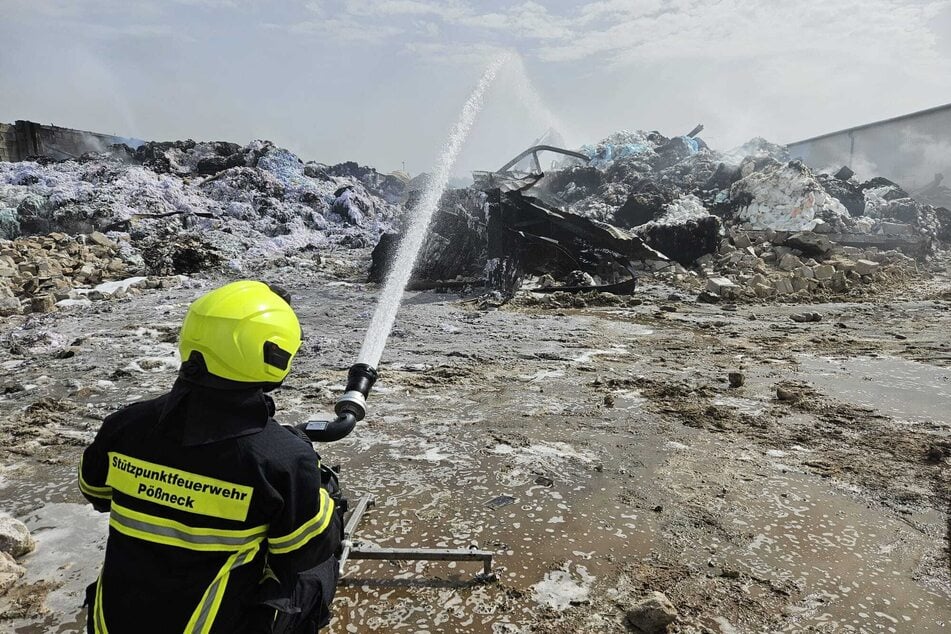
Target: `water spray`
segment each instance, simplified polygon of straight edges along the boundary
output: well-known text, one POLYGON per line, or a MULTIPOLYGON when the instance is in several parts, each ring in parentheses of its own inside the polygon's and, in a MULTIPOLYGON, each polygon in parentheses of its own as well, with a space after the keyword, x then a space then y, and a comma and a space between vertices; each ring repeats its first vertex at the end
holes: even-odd
POLYGON ((335 405, 336 420, 310 420, 300 427, 313 442, 332 442, 345 437, 366 414, 366 399, 378 376, 376 369, 397 314, 405 288, 408 282, 431 220, 447 187, 453 166, 483 104, 485 93, 504 64, 512 57, 508 52, 493 60, 466 101, 459 118, 453 127, 431 178, 409 223, 385 282, 384 287, 369 325, 357 362, 350 368, 345 392, 335 405))

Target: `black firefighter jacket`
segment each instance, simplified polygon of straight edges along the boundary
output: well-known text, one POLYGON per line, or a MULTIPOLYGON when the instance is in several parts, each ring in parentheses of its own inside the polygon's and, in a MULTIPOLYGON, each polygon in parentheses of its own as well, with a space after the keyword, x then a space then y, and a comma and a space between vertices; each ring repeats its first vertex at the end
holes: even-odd
POLYGON ((80 467, 79 485, 83 494, 98 510, 110 512, 109 534, 101 576, 87 591, 89 631, 97 634, 314 632, 329 621, 329 607, 337 581, 336 556, 342 531, 339 514, 322 478, 318 458, 310 444, 272 420, 273 402, 259 390, 221 391, 193 385, 180 377, 170 393, 152 400, 136 403, 106 418, 93 443, 85 450, 80 467))

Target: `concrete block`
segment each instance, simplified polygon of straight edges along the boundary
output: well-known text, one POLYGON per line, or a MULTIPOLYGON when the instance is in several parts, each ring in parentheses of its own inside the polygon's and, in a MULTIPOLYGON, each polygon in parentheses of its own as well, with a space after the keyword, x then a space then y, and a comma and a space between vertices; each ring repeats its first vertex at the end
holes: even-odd
POLYGON ((97 267, 89 263, 84 263, 74 275, 79 281, 87 281, 91 282, 100 280, 101 275, 97 267))
POLYGON ((777 294, 782 295, 789 294, 795 292, 792 282, 789 278, 781 278, 774 281, 774 287, 777 294))
POLYGON ((35 547, 35 542, 28 529, 25 524, 14 518, 9 516, 0 517, 0 552, 4 552, 9 554, 14 557, 19 557, 32 551, 35 547))
POLYGON ((846 274, 844 271, 836 271, 831 281, 832 287, 835 290, 840 292, 847 290, 848 284, 846 274))
POLYGON ((737 233, 733 234, 733 242, 734 246, 738 249, 745 249, 748 247, 752 246, 752 242, 747 234, 742 232, 737 233))
POLYGON ((116 244, 109 238, 105 234, 95 231, 88 235, 88 240, 97 245, 110 248, 115 248, 116 244))
POLYGON ((729 294, 734 292, 737 290, 737 286, 728 278, 724 277, 714 277, 707 280, 706 290, 711 293, 722 295, 725 293, 729 294))
POLYGON ((25 569, 17 564, 15 559, 9 554, 4 552, 0 552, 0 595, 5 593, 26 573, 25 569))
POLYGON ((855 262, 853 260, 846 259, 842 260, 837 260, 833 262, 833 265, 837 271, 848 272, 854 270, 855 266, 855 262))
POLYGON ((0 297, 0 317, 18 314, 21 312, 21 305, 19 300, 14 297, 0 297))
POLYGON ((785 271, 791 271, 804 265, 799 258, 789 253, 783 255, 779 262, 779 268, 785 271))
POLYGON ((810 280, 802 277, 793 277, 791 281, 794 291, 797 292, 803 290, 808 290, 811 288, 811 284, 810 280))
POLYGON ((915 235, 916 233, 915 228, 910 224, 886 222, 881 222, 881 228, 885 236, 900 236, 915 235))
POLYGON ((36 313, 47 313, 53 311, 56 302, 54 297, 48 293, 40 296, 33 297, 31 301, 31 312, 36 313))
POLYGON ((836 271, 835 267, 830 265, 818 265, 812 268, 816 280, 831 280, 836 271))
POLYGON ((752 270, 761 260, 754 255, 749 255, 747 254, 742 257, 739 263, 740 268, 748 270, 752 270))
POLYGON ((854 271, 860 275, 871 275, 879 271, 881 266, 879 263, 869 260, 861 259, 856 261, 854 271))

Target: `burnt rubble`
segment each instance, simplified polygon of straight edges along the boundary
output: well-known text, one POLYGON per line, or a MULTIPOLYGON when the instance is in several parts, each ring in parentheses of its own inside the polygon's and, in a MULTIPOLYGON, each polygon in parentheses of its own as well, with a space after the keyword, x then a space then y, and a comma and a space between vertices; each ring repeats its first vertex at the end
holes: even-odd
MULTIPOLYGON (((440 211, 433 220, 415 268, 411 285, 418 288, 472 284, 480 284, 484 273, 487 260, 487 232, 485 207, 486 195, 474 189, 456 189, 447 191, 442 198, 440 211)), ((369 281, 381 283, 385 277, 389 263, 395 255, 399 242, 399 233, 392 231, 383 234, 372 253, 369 274, 369 281)), ((406 206, 410 214, 416 202, 415 196, 406 206)))
MULTIPOLYGON (((561 158, 560 166, 544 174, 536 156, 531 171, 478 172, 474 189, 484 192, 484 204, 457 205, 461 190, 447 193, 414 275, 415 285, 434 287, 470 282, 510 293, 519 288, 579 290, 601 287, 641 275, 659 275, 709 298, 804 298, 831 293, 864 292, 879 283, 917 274, 920 262, 951 239, 951 212, 905 192, 900 186, 882 177, 860 182, 846 166, 834 174, 816 173, 799 160, 791 160, 785 148, 757 138, 730 152, 716 152, 694 136, 668 138, 657 132, 620 132, 581 150, 588 161, 561 158), (602 240, 604 235, 624 236, 624 243, 602 240), (598 233, 578 229, 586 222, 599 228, 598 233), (464 259, 446 244, 460 245, 464 259), (582 273, 591 283, 576 284, 582 273)), ((372 280, 381 279, 387 263, 385 248, 375 251, 372 280)), ((399 240, 395 234, 385 238, 390 251, 399 240)), ((940 177, 927 191, 940 194, 940 177)))
MULTIPOLYGON (((785 148, 757 138, 730 152, 716 152, 694 134, 669 138, 657 132, 620 132, 578 151, 533 145, 497 172, 477 172, 474 186, 446 191, 418 260, 411 288, 486 286, 510 295, 521 289, 550 293, 591 291, 630 294, 638 277, 655 276, 706 299, 806 298, 831 294, 872 292, 881 284, 919 274, 929 255, 951 241, 951 210, 938 204, 949 197, 941 176, 914 196, 883 177, 860 182, 848 167, 831 174, 817 173, 788 155, 785 148), (549 171, 541 171, 543 152, 556 152, 549 171)), ((77 159, 0 163, 0 289, 4 314, 47 310, 58 302, 77 300, 85 287, 135 276, 167 277, 225 267, 237 273, 286 254, 373 247, 370 281, 381 282, 399 242, 399 225, 417 204, 428 177, 387 174, 350 162, 333 165, 305 161, 267 141, 239 144, 187 140, 114 146, 110 152, 85 154, 77 159)))
POLYGON ((50 309, 55 302, 75 299, 74 287, 143 275, 162 276, 199 273, 223 265, 237 272, 297 250, 328 250, 371 246, 400 214, 405 182, 350 163, 334 166, 304 162, 290 152, 263 140, 243 146, 224 142, 187 141, 148 142, 133 150, 118 144, 111 152, 87 153, 78 159, 0 162, 0 296, 6 314, 50 309))

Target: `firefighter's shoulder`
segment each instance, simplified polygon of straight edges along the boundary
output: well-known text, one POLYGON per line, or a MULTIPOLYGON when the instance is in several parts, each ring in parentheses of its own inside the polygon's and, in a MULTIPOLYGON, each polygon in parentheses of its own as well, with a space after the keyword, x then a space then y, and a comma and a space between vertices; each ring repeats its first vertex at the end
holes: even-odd
POLYGON ((246 437, 251 452, 264 463, 268 464, 279 470, 292 470, 299 468, 301 464, 317 464, 317 456, 311 443, 303 440, 291 430, 270 419, 260 433, 246 437))
POLYGON ((99 436, 110 436, 119 433, 127 427, 143 424, 153 424, 157 421, 164 409, 169 395, 164 393, 163 395, 149 399, 133 402, 108 415, 104 418, 99 432, 99 436))

